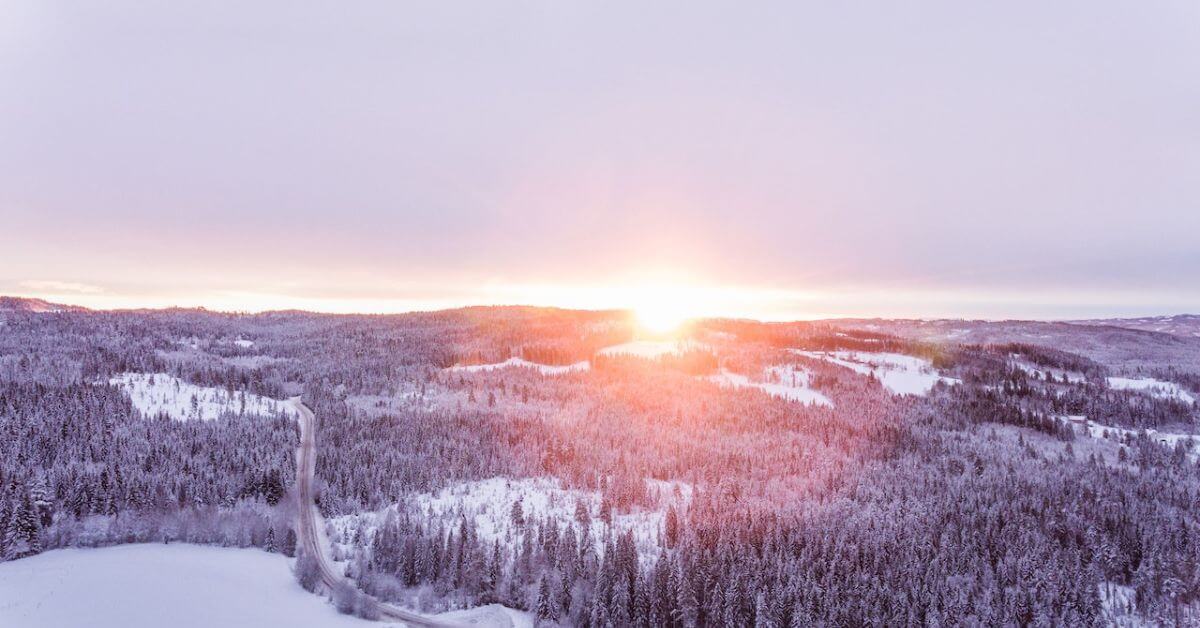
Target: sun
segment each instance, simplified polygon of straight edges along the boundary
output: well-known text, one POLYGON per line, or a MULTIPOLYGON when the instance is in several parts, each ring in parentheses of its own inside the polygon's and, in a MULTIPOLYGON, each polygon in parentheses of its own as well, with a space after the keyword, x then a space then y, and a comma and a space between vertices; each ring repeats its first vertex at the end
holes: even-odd
POLYGON ((639 303, 633 309, 639 325, 645 330, 655 334, 667 334, 675 331, 691 318, 688 309, 680 303, 673 303, 665 299, 655 299, 650 302, 639 303))

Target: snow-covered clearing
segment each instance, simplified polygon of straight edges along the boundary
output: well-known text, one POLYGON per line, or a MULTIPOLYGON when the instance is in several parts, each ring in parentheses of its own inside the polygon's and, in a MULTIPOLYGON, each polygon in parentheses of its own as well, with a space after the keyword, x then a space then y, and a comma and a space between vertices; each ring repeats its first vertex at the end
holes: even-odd
POLYGON ((586 371, 590 369, 590 364, 587 360, 568 365, 547 365, 533 362, 517 357, 513 357, 503 362, 487 364, 467 365, 455 365, 445 370, 456 372, 484 372, 513 367, 520 368, 532 368, 545 375, 559 375, 574 372, 586 371))
POLYGON ((637 340, 600 349, 598 354, 611 356, 620 355, 625 355, 643 358, 652 359, 671 354, 682 354, 692 350, 708 350, 708 345, 691 340, 683 339, 679 340, 637 340))
POLYGON ((220 626, 226 628, 278 626, 293 628, 364 628, 387 625, 341 615, 322 598, 305 592, 294 580, 286 557, 257 550, 178 544, 138 544, 95 549, 65 549, 0 564, 0 627, 55 628, 70 626, 120 626, 124 628, 179 628, 220 626))
POLYGON ((1133 587, 1107 582, 1103 582, 1098 585, 1101 603, 1101 618, 1106 625, 1124 628, 1132 628, 1152 625, 1136 614, 1136 595, 1133 587))
POLYGON ((243 355, 224 357, 220 358, 224 363, 241 368, 252 370, 260 369, 266 366, 274 364, 288 361, 288 359, 267 355, 259 354, 257 355, 243 355))
POLYGON ((755 388, 763 391, 770 395, 782 398, 786 400, 818 405, 833 406, 832 402, 824 395, 810 387, 809 373, 805 370, 791 365, 770 366, 763 371, 763 381, 752 381, 749 377, 722 368, 718 374, 707 376, 709 380, 723 387, 740 388, 755 388))
MULTIPOLYGON (((1120 442, 1127 438, 1136 438, 1143 432, 1140 430, 1104 425, 1078 415, 1060 417, 1080 427, 1089 436, 1093 438, 1106 438, 1120 442)), ((1196 435, 1157 431, 1151 427, 1144 430, 1148 438, 1163 445, 1173 448, 1180 442, 1193 442, 1193 447, 1190 454, 1193 459, 1200 458, 1200 436, 1196 435)))
POLYGON ((534 628, 534 618, 532 613, 521 611, 498 604, 492 604, 485 606, 461 610, 450 611, 430 616, 432 618, 457 625, 468 626, 511 626, 515 628, 534 628))
POLYGON ((231 392, 223 388, 197 386, 167 374, 124 373, 110 379, 109 383, 123 389, 134 405, 144 416, 153 417, 163 413, 176 420, 212 420, 226 414, 239 415, 287 416, 295 417, 295 413, 286 402, 242 391, 231 392))
POLYGON ((1017 359, 1013 361, 1013 365, 1017 368, 1032 376, 1042 379, 1047 379, 1047 375, 1053 375, 1056 381, 1066 381, 1073 384, 1086 382, 1086 377, 1081 373, 1050 368, 1039 367, 1017 359))
MULTIPOLYGON (((574 521, 577 501, 586 504, 592 519, 592 537, 595 541, 597 551, 601 552, 607 526, 599 517, 601 496, 595 492, 564 488, 556 478, 513 479, 498 477, 484 480, 463 483, 444 489, 437 493, 416 495, 413 506, 426 522, 441 520, 451 530, 462 514, 474 520, 481 540, 489 542, 515 543, 517 539, 512 514, 514 502, 521 501, 525 521, 553 518, 561 524, 574 521)), ((615 536, 632 530, 640 556, 646 561, 657 555, 659 537, 668 507, 673 503, 686 504, 691 499, 692 487, 686 483, 647 480, 647 490, 659 506, 653 510, 643 509, 628 513, 614 513, 612 527, 615 536)), ((352 549, 348 544, 359 529, 367 542, 387 516, 399 507, 394 505, 379 511, 329 518, 330 538, 344 553, 352 549)))
POLYGON ((864 375, 873 374, 883 385, 895 394, 926 395, 939 381, 951 384, 959 383, 959 380, 939 375, 928 361, 917 357, 893 353, 880 353, 848 351, 825 352, 793 350, 796 354, 811 358, 824 360, 850 369, 864 375))
POLYGON ((1127 390, 1142 391, 1159 398, 1173 398, 1186 403, 1195 405, 1196 401, 1194 397, 1177 383, 1164 381, 1151 378, 1139 378, 1109 377, 1107 381, 1110 388, 1121 390, 1127 390))

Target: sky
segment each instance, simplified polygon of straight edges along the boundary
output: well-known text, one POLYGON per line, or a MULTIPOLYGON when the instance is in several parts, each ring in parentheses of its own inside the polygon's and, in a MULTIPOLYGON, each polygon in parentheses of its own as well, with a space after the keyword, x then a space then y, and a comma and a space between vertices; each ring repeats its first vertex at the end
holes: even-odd
POLYGON ((1175 2, 489 2, 192 2, 0 0, 0 292, 98 307, 193 306, 250 311, 281 308, 390 312, 498 302, 595 308, 663 302, 701 314, 782 320, 846 316, 1010 318, 1072 318, 1200 312, 1200 2, 1175 2))

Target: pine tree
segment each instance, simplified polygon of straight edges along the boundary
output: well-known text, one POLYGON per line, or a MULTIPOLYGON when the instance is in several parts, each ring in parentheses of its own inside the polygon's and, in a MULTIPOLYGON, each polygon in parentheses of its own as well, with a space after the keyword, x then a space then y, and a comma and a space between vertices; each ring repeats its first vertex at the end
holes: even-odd
POLYGON ((262 492, 268 505, 274 506, 277 505, 285 493, 284 487, 280 478, 278 469, 272 469, 267 475, 262 484, 262 492))
POLYGON ((277 551, 275 537, 274 527, 272 526, 268 528, 264 544, 264 547, 267 552, 273 553, 277 551))
POLYGON ((607 525, 611 525, 612 521, 612 504, 608 497, 607 492, 602 498, 600 508, 600 519, 607 525))
POLYGON ((694 588, 683 573, 682 569, 678 569, 676 579, 678 586, 678 608, 679 614, 678 621, 686 628, 693 628, 699 624, 700 603, 694 588))
POLYGON ((7 560, 7 548, 8 544, 7 537, 8 528, 11 517, 12 505, 8 496, 7 492, 2 490, 2 485, 0 485, 0 561, 7 560))
POLYGON ((522 501, 521 499, 517 499, 513 504, 511 508, 511 518, 513 525, 519 528, 523 526, 525 522, 522 501))
POLYGON ((774 618, 766 589, 759 591, 756 596, 755 603, 755 611, 754 624, 755 628, 777 628, 777 624, 774 618))
POLYGON ((580 524, 581 529, 586 529, 590 526, 591 520, 589 509, 582 499, 578 499, 576 503, 574 516, 576 521, 580 524))
POLYGON ((41 552, 40 533, 39 522, 31 499, 28 492, 24 492, 21 502, 17 505, 10 518, 4 541, 5 549, 5 560, 12 560, 36 554, 41 552))
POLYGON ((76 486, 69 493, 69 497, 65 505, 67 510, 73 515, 75 519, 81 519, 90 509, 90 491, 86 479, 81 478, 76 486))
POLYGON ((286 556, 291 557, 295 556, 297 544, 297 537, 294 529, 289 525, 280 549, 281 553, 286 556))
POLYGON ((33 485, 31 489, 31 499, 41 527, 44 528, 50 526, 53 521, 53 500, 44 478, 39 478, 33 485))
POLYGON ((664 523, 666 546, 673 549, 677 544, 679 532, 679 524, 678 515, 673 505, 668 508, 664 523))
POLYGON ((558 609, 557 616, 561 617, 567 615, 570 611, 572 599, 572 583, 564 572, 559 579, 559 589, 556 598, 558 605, 558 609))
POLYGON ((538 591, 535 608, 536 616, 538 620, 547 620, 552 619, 555 615, 555 609, 556 605, 553 599, 552 591, 547 577, 543 576, 540 581, 538 591))
POLYGON ((607 601, 598 592, 593 598, 590 613, 590 625, 599 627, 612 626, 607 601))
POLYGON ((609 615, 614 624, 618 626, 626 626, 631 625, 631 614, 632 598, 630 592, 630 587, 624 579, 619 578, 613 584, 613 590, 611 598, 611 603, 609 615))
POLYGON ((486 599, 496 599, 500 582, 500 577, 502 566, 502 561, 499 540, 494 541, 492 557, 488 564, 483 586, 486 599))

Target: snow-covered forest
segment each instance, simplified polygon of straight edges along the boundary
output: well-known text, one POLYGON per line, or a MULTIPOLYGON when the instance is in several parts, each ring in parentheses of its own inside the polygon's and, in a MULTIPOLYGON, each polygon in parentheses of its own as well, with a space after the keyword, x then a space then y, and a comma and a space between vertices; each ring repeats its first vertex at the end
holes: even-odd
MULTIPOLYGON (((151 312, 0 312, 0 557, 15 561, 56 548, 177 541, 295 554, 296 415, 284 401, 297 395, 316 414, 316 496, 339 567, 367 595, 429 614, 493 603, 528 611, 545 625, 600 626, 1034 625, 1181 624, 1200 622, 1200 468, 1193 436, 1200 425, 1200 340, 1172 337, 1169 356, 1118 344, 1029 340, 1029 334, 987 328, 988 339, 863 322, 774 324, 718 320, 693 323, 672 340, 641 338, 626 314, 526 308, 472 308, 395 316, 342 316, 295 313, 235 315, 186 310, 151 312)), ((1076 325, 1079 339, 1094 328, 1076 325)))

